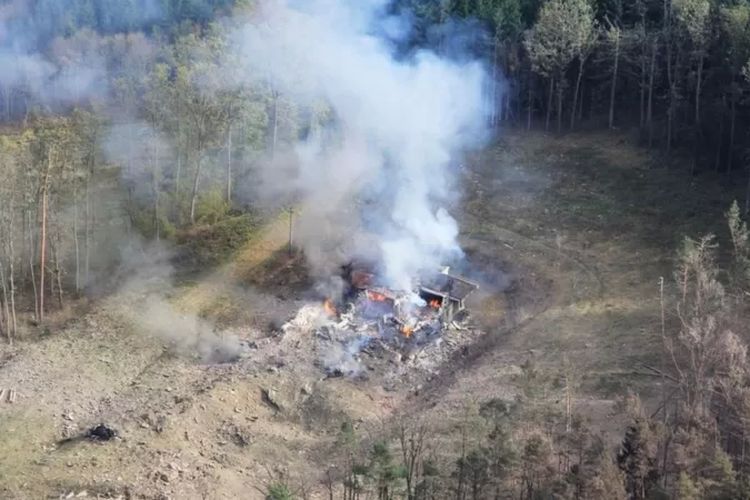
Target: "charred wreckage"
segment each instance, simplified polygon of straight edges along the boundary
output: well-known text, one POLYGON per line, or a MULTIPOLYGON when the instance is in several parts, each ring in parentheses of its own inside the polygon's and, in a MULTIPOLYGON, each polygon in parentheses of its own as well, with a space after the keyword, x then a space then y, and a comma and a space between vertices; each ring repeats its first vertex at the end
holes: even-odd
POLYGON ((380 282, 376 273, 361 265, 352 264, 342 267, 342 276, 348 286, 348 292, 338 300, 328 298, 320 305, 307 307, 284 327, 285 331, 290 329, 312 331, 318 340, 330 347, 327 351, 327 359, 322 363, 329 377, 355 374, 359 369, 359 356, 361 352, 371 350, 376 345, 390 351, 409 352, 441 344, 446 330, 455 331, 462 329, 467 318, 466 299, 480 287, 477 283, 451 273, 447 267, 437 272, 426 274, 415 280, 412 290, 394 290, 380 282))
MULTIPOLYGON (((396 291, 380 285, 376 274, 363 267, 351 264, 344 267, 343 273, 351 288, 347 297, 354 306, 354 312, 359 312, 364 316, 372 316, 367 309, 373 307, 373 303, 384 305, 376 309, 387 319, 391 319, 401 326, 401 333, 408 337, 420 330, 437 325, 441 328, 458 320, 466 308, 465 301, 475 291, 479 288, 478 284, 467 279, 451 274, 448 266, 437 272, 425 275, 416 281, 412 291, 396 291), (362 311, 357 311, 357 305, 363 305, 362 311)), ((329 307, 334 304, 328 302, 329 307)))

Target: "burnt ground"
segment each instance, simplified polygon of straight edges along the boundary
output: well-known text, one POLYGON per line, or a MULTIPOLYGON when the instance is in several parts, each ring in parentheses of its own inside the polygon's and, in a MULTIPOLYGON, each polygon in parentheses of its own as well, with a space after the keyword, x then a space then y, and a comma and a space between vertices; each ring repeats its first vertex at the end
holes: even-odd
POLYGON ((516 378, 521 364, 530 359, 549 373, 574 372, 574 407, 615 442, 623 424, 612 413, 616 398, 631 389, 648 398, 658 390, 658 380, 647 374, 641 364, 658 364, 658 277, 670 277, 674 251, 682 236, 717 231, 730 198, 720 195, 718 180, 663 170, 659 161, 618 134, 575 134, 556 138, 537 133, 506 132, 497 144, 467 159, 461 173, 464 197, 453 210, 460 220, 468 265, 463 271, 482 282, 482 291, 471 299, 473 329, 451 334, 453 347, 425 365, 402 360, 395 352, 385 350, 362 356, 366 377, 324 379, 314 337, 297 334, 278 335, 278 327, 312 298, 302 259, 285 251, 286 220, 271 221, 222 269, 170 289, 168 300, 179 314, 196 315, 219 327, 218 338, 231 334, 244 340, 238 362, 212 364, 143 331, 138 318, 148 300, 125 292, 97 302, 88 313, 42 338, 0 347, 0 387, 17 390, 16 403, 0 402, 0 498, 54 498, 71 493, 116 498, 263 498, 262 487, 281 473, 315 497, 322 494, 321 472, 333 461, 337 431, 345 419, 371 436, 404 413, 430 419, 438 431, 449 430, 467 406, 496 397, 511 398, 518 391, 516 378), (117 430, 117 438, 104 442, 76 438, 101 422, 117 430))

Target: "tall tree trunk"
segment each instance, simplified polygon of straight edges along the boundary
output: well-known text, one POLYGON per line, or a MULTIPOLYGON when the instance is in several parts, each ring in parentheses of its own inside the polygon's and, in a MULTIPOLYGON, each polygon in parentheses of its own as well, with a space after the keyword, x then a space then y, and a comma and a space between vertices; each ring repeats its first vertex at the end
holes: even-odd
POLYGON ((160 196, 159 181, 161 177, 160 164, 160 153, 158 144, 156 142, 153 144, 152 157, 151 159, 152 163, 151 173, 153 204, 152 223, 154 230, 154 237, 156 241, 160 241, 160 196))
POLYGON ((620 49, 620 30, 616 28, 615 50, 610 92, 609 115, 608 125, 610 129, 614 129, 614 104, 616 92, 616 85, 618 72, 620 49))
POLYGON ((3 320, 4 324, 2 329, 5 332, 8 343, 12 343, 10 312, 8 293, 5 272, 4 270, 5 266, 1 259, 0 261, 0 288, 2 291, 2 304, 3 320))
POLYGON ((55 239, 55 243, 52 247, 53 256, 54 262, 54 274, 56 283, 57 293, 58 305, 61 310, 63 309, 63 290, 61 277, 62 275, 62 271, 60 263, 59 249, 60 243, 60 236, 58 232, 55 239))
POLYGON ((653 42, 652 49, 649 73, 648 95, 647 110, 647 118, 649 140, 648 138, 649 149, 653 144, 653 94, 655 74, 656 57, 658 50, 658 43, 656 39, 653 42))
POLYGON ((510 111, 513 109, 512 104, 512 99, 510 90, 507 87, 511 84, 507 84, 505 92, 505 106, 503 107, 505 114, 504 121, 508 122, 515 119, 515 115, 510 111))
POLYGON ((198 155, 196 168, 196 172, 194 178, 191 198, 190 211, 190 220, 191 224, 195 224, 195 212, 199 185, 202 165, 203 149, 202 143, 200 144, 197 151, 198 155))
POLYGON ((77 294, 81 289, 80 282, 80 255, 78 221, 79 215, 78 204, 78 190, 77 186, 74 186, 73 193, 73 204, 74 208, 73 227, 73 233, 75 257, 75 288, 77 294))
POLYGON ((21 213, 21 250, 20 254, 21 258, 21 264, 20 275, 19 277, 22 281, 22 286, 27 287, 28 285, 28 272, 26 268, 23 264, 23 257, 28 255, 29 249, 27 246, 28 241, 27 232, 27 211, 25 208, 21 213))
POLYGON ((639 98, 640 96, 639 107, 639 125, 641 132, 641 140, 643 137, 643 133, 646 121, 646 108, 645 110, 646 100, 647 76, 648 74, 645 53, 641 56, 641 76, 639 98))
POLYGON ((275 89, 272 93, 273 97, 273 116, 272 133, 271 154, 271 158, 275 159, 277 150, 278 132, 278 104, 279 94, 275 89))
POLYGON ((719 126, 717 146, 716 150, 714 166, 714 170, 718 173, 720 171, 722 146, 725 120, 724 119, 724 111, 726 108, 726 96, 722 95, 721 111, 719 114, 719 126))
POLYGON ((583 113, 585 89, 585 81, 581 81, 579 92, 579 101, 577 115, 577 119, 579 123, 583 120, 583 113))
POLYGON ((91 244, 92 222, 90 195, 90 185, 92 173, 90 171, 86 178, 85 195, 85 220, 84 229, 85 233, 84 238, 84 285, 87 286, 90 282, 90 260, 91 244))
MULTIPOLYGON (((670 35, 671 20, 668 0, 664 0, 664 28, 665 32, 667 80, 669 89, 669 102, 667 112, 667 135, 666 150, 668 154, 671 150, 672 142, 672 131, 674 116, 674 112, 676 97, 676 77, 675 73, 676 69, 676 63, 673 59, 673 41, 670 35)), ((664 164, 668 166, 668 161, 664 164)))
POLYGON ((731 104, 730 121, 730 132, 729 143, 726 160, 726 173, 730 173, 732 168, 733 155, 734 149, 735 130, 736 118, 736 111, 737 93, 733 88, 731 104))
POLYGON ((554 82, 554 78, 550 77, 549 82, 548 98, 547 107, 547 111, 545 125, 545 131, 549 131, 549 127, 550 123, 552 106, 553 96, 554 82))
POLYGON ((226 198, 228 206, 231 206, 232 198, 232 127, 231 122, 228 126, 227 135, 227 142, 226 179, 226 198))
POLYGON ((28 260, 30 276, 34 296, 35 316, 35 320, 40 323, 41 319, 39 304, 39 294, 38 292, 34 266, 36 246, 34 242, 33 219, 32 215, 29 211, 28 216, 28 231, 29 245, 28 260))
MULTIPOLYGON (((495 35, 493 45, 493 59, 492 70, 491 93, 491 105, 490 124, 493 128, 498 125, 498 112, 497 107, 498 95, 498 85, 497 81, 498 75, 498 65, 497 61, 498 57, 498 41, 495 35)), ((501 118, 502 120, 502 113, 501 118)))
POLYGON ((691 175, 695 175, 697 168, 698 158, 700 149, 699 147, 701 136, 700 102, 702 82, 702 77, 704 62, 704 56, 702 52, 699 55, 699 59, 697 73, 695 99, 695 113, 694 120, 695 124, 693 150, 693 159, 691 167, 691 175))
POLYGON ((517 124, 520 125, 523 119, 522 98, 523 91, 522 84, 519 71, 519 74, 515 76, 508 74, 508 80, 513 76, 513 81, 519 82, 513 87, 514 93, 515 104, 516 110, 515 117, 517 117, 517 124))
POLYGON ((11 330, 14 337, 17 333, 17 319, 15 299, 16 288, 15 281, 15 273, 14 262, 15 258, 13 226, 13 215, 11 214, 9 225, 8 247, 9 255, 9 294, 10 302, 11 324, 11 330))
POLYGON ((670 100, 667 112, 667 136, 666 149, 667 153, 671 153, 672 139, 673 116, 674 114, 674 102, 675 98, 674 93, 670 88, 670 100))
POLYGON ((177 154, 177 160, 175 176, 175 181, 173 189, 176 201, 178 199, 180 179, 182 167, 182 153, 181 148, 178 147, 177 154))
POLYGON ((45 277, 46 261, 47 239, 47 222, 49 177, 51 168, 52 156, 51 151, 47 151, 47 163, 43 177, 41 189, 41 224, 40 247, 40 275, 39 298, 39 319, 40 323, 44 321, 45 277))
POLYGON ((528 101, 527 124, 527 130, 530 130, 532 125, 532 120, 533 98, 533 83, 531 71, 529 71, 529 79, 527 84, 528 86, 528 101))
POLYGON ((557 133, 559 134, 561 133, 562 113, 562 106, 563 84, 562 86, 563 78, 561 74, 558 85, 557 90, 557 133))
POLYGON ((583 58, 579 58, 579 68, 575 86, 574 91, 572 106, 570 116, 570 128, 573 129, 575 125, 575 120, 578 107, 578 96, 582 78, 585 60, 583 58))

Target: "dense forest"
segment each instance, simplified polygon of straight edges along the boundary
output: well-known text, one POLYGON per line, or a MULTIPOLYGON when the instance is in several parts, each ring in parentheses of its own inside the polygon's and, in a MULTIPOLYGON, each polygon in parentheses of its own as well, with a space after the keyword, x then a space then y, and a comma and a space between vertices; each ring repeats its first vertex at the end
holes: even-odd
MULTIPOLYGON (((748 296, 750 292, 750 237, 744 220, 750 211, 750 136, 750 4, 745 0, 402 0, 379 3, 384 15, 403 21, 409 28, 392 37, 390 49, 403 61, 426 48, 454 61, 478 57, 485 70, 485 124, 495 135, 507 130, 542 130, 554 134, 606 129, 624 131, 662 160, 663 166, 701 183, 715 183, 739 199, 716 224, 716 233, 730 235, 719 253, 715 236, 684 240, 672 278, 661 281, 662 364, 652 370, 674 390, 659 396, 656 412, 631 393, 620 402, 630 421, 616 453, 578 414, 560 413, 546 403, 549 389, 567 385, 566 372, 550 375, 527 362, 517 380, 524 390, 513 403, 493 399, 468 409, 456 431, 461 450, 438 457, 429 443, 440 440, 417 418, 377 441, 357 435, 350 422, 343 423, 326 482, 331 498, 427 499, 540 498, 747 498, 750 493, 747 452, 750 412, 750 364, 747 359, 748 296)), ((283 166, 300 140, 317 135, 337 118, 328 102, 307 100, 275 82, 271 71, 248 78, 237 50, 237 23, 263 23, 262 2, 231 0, 4 0, 0 5, 0 333, 11 344, 84 298, 94 298, 113 288, 125 247, 163 240, 180 247, 192 238, 232 239, 262 218, 293 210, 295 194, 266 191, 258 173, 270 164, 283 166)), ((291 488, 281 480, 270 487, 268 498, 292 498, 291 488)), ((222 257, 211 254, 193 265, 213 264, 222 257)))
MULTIPOLYGON (((273 81, 259 77, 253 85, 226 85, 237 77, 230 14, 250 15, 253 6, 226 2, 80 2, 12 2, 4 5, 4 71, 1 84, 3 122, 15 133, 4 136, 3 157, 8 195, 2 222, 7 239, 4 261, 11 295, 45 279, 38 265, 52 273, 44 285, 56 288, 59 302, 63 289, 78 293, 91 282, 92 267, 102 272, 110 264, 111 252, 91 248, 111 239, 96 218, 118 221, 127 229, 156 240, 203 219, 222 217, 230 208, 246 208, 256 194, 244 187, 255 163, 273 157, 332 118, 324 103, 311 107, 275 89, 273 81)), ((404 54, 426 46, 454 58, 480 56, 488 67, 487 120, 492 126, 541 127, 561 133, 578 127, 637 128, 643 146, 662 150, 670 164, 694 176, 716 171, 728 176, 730 184, 744 185, 747 107, 743 95, 750 52, 750 8, 743 2, 560 2, 492 1, 420 2, 397 2, 387 8, 413 18, 412 30, 393 45, 404 54)), ((748 212, 750 191, 741 205, 748 212)), ((46 306, 37 305, 37 316, 43 315, 46 306)))

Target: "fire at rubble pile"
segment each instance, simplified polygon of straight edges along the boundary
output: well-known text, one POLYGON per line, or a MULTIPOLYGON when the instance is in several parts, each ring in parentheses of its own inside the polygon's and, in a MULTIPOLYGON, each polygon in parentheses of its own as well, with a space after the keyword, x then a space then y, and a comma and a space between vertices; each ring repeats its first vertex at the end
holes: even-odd
POLYGON ((412 291, 397 291, 377 285, 374 274, 350 269, 347 276, 351 288, 349 294, 337 303, 328 297, 319 305, 307 305, 300 309, 296 317, 282 327, 284 334, 298 333, 304 335, 312 335, 321 349, 323 366, 328 375, 357 375, 361 369, 360 356, 362 352, 371 352, 376 345, 386 351, 407 352, 441 345, 445 332, 463 329, 461 323, 466 317, 464 300, 479 286, 465 279, 450 275, 447 268, 442 272, 423 280, 412 291))

